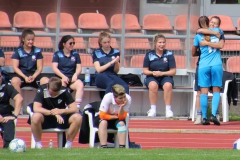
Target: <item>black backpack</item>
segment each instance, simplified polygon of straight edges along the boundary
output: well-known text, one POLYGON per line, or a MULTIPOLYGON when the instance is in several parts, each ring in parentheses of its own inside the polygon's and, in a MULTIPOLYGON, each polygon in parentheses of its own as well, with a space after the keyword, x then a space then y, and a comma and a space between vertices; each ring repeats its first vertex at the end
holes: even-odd
POLYGON ((126 75, 122 75, 121 78, 122 79, 130 86, 143 86, 143 85, 138 75, 132 74, 130 73, 126 75))

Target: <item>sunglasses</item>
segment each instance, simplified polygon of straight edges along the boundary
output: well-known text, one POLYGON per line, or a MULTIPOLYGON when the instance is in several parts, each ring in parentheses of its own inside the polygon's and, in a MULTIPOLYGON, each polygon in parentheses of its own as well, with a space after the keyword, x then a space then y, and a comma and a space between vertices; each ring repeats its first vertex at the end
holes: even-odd
POLYGON ((75 45, 75 42, 70 42, 69 45, 75 45))

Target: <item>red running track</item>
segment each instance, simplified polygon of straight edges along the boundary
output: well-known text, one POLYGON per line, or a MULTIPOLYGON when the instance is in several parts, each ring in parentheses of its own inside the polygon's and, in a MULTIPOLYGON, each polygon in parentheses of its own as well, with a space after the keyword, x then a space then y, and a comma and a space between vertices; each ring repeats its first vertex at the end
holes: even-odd
MULTIPOLYGON (((141 145, 143 149, 168 148, 193 148, 204 149, 202 148, 211 149, 231 149, 234 141, 240 137, 238 134, 210 134, 188 133, 150 133, 146 132, 142 133, 140 132, 134 131, 130 133, 131 142, 132 141, 141 145)), ((240 122, 231 122, 225 123, 220 126, 210 125, 209 126, 195 125, 190 121, 184 120, 138 120, 132 119, 129 125, 130 130, 139 129, 146 131, 150 129, 185 129, 208 130, 239 130, 240 122)), ((57 134, 51 133, 43 133, 42 143, 44 147, 48 147, 49 138, 53 140, 55 147, 57 146, 57 134)), ((30 148, 30 142, 31 134, 28 130, 27 132, 17 132, 15 137, 19 138, 24 139, 26 143, 28 148, 30 148)), ((19 118, 17 124, 17 129, 25 128, 29 129, 31 127, 26 123, 27 119, 25 118, 19 118)), ((76 136, 73 143, 73 147, 79 147, 84 148, 88 147, 88 144, 78 144, 78 136, 76 136)), ((0 142, 0 146, 2 146, 2 139, 0 142)))

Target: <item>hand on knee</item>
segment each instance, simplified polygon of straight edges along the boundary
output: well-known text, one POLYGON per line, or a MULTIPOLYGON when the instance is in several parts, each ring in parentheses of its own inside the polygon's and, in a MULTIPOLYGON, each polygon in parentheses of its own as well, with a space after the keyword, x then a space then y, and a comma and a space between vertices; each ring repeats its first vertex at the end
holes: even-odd
POLYGON ((125 133, 127 129, 126 125, 122 122, 118 122, 116 126, 116 127, 118 131, 118 133, 125 133))

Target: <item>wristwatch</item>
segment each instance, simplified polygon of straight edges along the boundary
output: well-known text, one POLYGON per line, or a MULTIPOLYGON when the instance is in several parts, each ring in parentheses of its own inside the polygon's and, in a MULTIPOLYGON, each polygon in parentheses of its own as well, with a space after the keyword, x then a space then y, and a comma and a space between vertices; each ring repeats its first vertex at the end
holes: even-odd
POLYGON ((12 114, 12 115, 16 120, 18 117, 16 115, 12 114))

